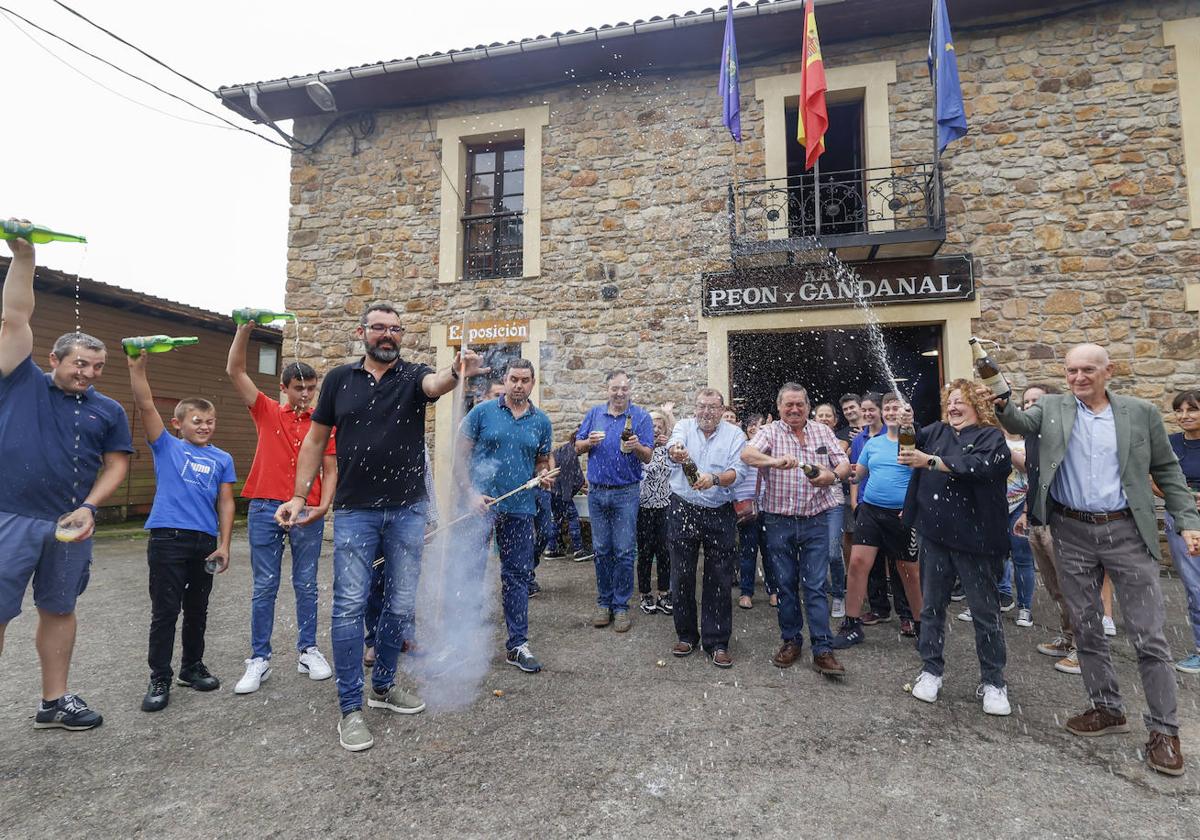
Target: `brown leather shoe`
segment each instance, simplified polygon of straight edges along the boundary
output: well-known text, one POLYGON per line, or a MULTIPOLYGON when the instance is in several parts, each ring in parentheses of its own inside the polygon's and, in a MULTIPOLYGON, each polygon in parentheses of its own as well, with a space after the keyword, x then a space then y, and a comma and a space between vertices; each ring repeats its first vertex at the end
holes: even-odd
POLYGON ((824 675, 831 676, 845 676, 845 669, 836 659, 832 652, 827 652, 819 654, 814 654, 812 666, 815 671, 824 675))
POLYGON ((780 668, 786 668, 792 666, 801 653, 802 646, 794 641, 785 641, 772 659, 773 664, 780 668))
POLYGON ((677 657, 685 657, 691 654, 695 648, 694 644, 683 641, 678 641, 672 648, 672 654, 677 657))
POLYGON ((1066 729, 1073 734, 1086 737, 1095 737, 1113 734, 1126 733, 1130 731, 1126 718, 1123 714, 1104 707, 1094 707, 1068 720, 1065 725, 1066 729))
POLYGON ((1151 731, 1149 740, 1145 747, 1145 759, 1148 766, 1155 771, 1173 776, 1182 776, 1184 772, 1184 761, 1180 749, 1180 742, 1178 736, 1171 736, 1159 731, 1151 731))
POLYGON ((733 661, 726 648, 717 648, 712 653, 712 661, 714 665, 720 668, 729 668, 733 666, 733 661))

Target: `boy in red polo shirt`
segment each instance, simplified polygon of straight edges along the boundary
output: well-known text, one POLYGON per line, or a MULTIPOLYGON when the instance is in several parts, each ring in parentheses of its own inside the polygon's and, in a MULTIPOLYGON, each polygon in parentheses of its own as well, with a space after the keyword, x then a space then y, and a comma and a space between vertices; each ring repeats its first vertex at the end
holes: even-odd
POLYGON ((249 500, 248 524, 253 582, 251 617, 251 656, 246 661, 246 671, 235 687, 235 694, 254 693, 271 674, 271 638, 285 541, 290 542, 292 551, 292 581, 296 599, 298 670, 314 680, 328 679, 333 671, 316 646, 318 560, 322 546, 325 514, 333 498, 337 472, 334 439, 331 435, 322 463, 322 476, 313 482, 307 501, 312 516, 307 522, 285 530, 274 521, 275 509, 292 497, 296 473, 296 459, 311 422, 311 411, 317 388, 317 375, 311 366, 295 361, 282 370, 280 390, 286 399, 283 404, 259 391, 246 372, 246 352, 254 322, 239 326, 229 352, 226 370, 234 387, 252 414, 258 437, 256 455, 241 495, 249 500))

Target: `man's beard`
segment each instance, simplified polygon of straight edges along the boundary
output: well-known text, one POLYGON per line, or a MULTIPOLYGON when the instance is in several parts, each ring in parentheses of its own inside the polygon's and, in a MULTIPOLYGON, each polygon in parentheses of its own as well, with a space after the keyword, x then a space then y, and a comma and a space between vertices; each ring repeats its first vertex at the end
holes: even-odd
POLYGON ((394 361, 398 358, 399 352, 397 347, 389 342, 389 346, 384 346, 383 344, 367 345, 366 352, 369 357, 378 362, 385 363, 390 363, 394 361))

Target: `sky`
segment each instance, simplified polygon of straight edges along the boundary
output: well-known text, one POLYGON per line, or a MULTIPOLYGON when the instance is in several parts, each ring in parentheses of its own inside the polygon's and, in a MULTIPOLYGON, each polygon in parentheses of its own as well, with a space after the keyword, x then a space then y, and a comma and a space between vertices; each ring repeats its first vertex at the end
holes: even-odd
MULTIPOLYGON (((0 217, 22 217, 54 229, 87 236, 88 246, 49 244, 38 248, 39 265, 224 313, 241 306, 280 308, 284 300, 290 152, 236 130, 209 127, 220 123, 106 66, 16 19, 0 12, 0 46, 7 87, 0 123, 0 217)), ((211 0, 205 3, 65 1, 67 5, 208 88, 338 68, 715 6, 690 0, 611 0, 603 4, 578 0, 481 0, 317 3, 310 0, 211 0)), ((48 0, 0 0, 1 6, 175 94, 241 125, 251 125, 209 96, 48 0)))

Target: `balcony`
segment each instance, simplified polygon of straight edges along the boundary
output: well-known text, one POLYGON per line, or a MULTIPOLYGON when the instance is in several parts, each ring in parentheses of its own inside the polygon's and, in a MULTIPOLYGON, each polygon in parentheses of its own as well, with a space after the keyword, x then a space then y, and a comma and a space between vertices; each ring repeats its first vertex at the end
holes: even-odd
POLYGON ((937 253, 945 239, 945 208, 940 168, 936 163, 819 173, 819 191, 811 174, 744 182, 728 187, 731 252, 734 262, 759 255, 808 252, 817 247, 836 251, 844 262, 931 256, 937 253))

